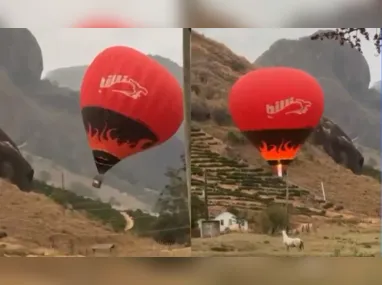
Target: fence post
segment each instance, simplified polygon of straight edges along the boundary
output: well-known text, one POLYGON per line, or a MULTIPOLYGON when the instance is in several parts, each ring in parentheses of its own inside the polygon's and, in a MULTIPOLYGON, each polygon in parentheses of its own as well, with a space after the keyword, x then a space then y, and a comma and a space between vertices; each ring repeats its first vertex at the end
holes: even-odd
POLYGON ((208 188, 207 181, 208 183, 207 178, 207 171, 205 168, 204 173, 204 195, 205 211, 205 218, 207 222, 209 220, 208 203, 208 193, 207 195, 208 188))

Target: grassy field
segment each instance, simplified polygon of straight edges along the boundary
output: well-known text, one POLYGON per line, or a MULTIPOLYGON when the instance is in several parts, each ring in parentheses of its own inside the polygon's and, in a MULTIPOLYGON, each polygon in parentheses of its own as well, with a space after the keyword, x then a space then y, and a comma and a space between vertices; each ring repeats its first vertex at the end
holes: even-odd
POLYGON ((11 257, 16 256, 20 257, 29 256, 94 256, 91 247, 96 244, 115 244, 115 250, 111 253, 106 252, 105 255, 123 257, 131 256, 136 257, 182 257, 191 255, 191 249, 180 245, 168 246, 159 244, 149 237, 145 238, 139 237, 130 232, 124 232, 125 223, 120 223, 124 219, 123 215, 117 216, 118 212, 109 206, 98 201, 87 201, 71 192, 59 191, 59 189, 47 186, 28 193, 20 191, 14 186, 3 180, 0 180, 0 231, 8 235, 0 239, 0 256, 11 257), (118 232, 112 229, 112 223, 117 221, 120 228, 118 232), (68 203, 75 206, 71 209, 64 205, 68 203), (92 216, 90 210, 97 214, 92 216), (82 208, 78 207, 81 203, 82 208))
POLYGON ((349 226, 327 225, 321 227, 317 232, 306 233, 298 236, 304 240, 305 250, 300 252, 292 247, 288 253, 282 243, 282 239, 281 235, 276 236, 248 233, 232 233, 213 238, 207 238, 203 239, 199 238, 192 240, 192 255, 195 256, 379 256, 380 248, 380 234, 378 229, 362 229, 349 226))

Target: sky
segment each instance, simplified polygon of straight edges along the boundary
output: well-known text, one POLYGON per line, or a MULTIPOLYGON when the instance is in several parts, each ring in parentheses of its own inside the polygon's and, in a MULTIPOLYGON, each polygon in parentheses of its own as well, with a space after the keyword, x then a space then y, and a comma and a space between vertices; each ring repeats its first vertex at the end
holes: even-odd
POLYGON ((58 0, 54 1, 48 0, 36 0, 32 1, 18 0, 4 1, 0 4, 0 17, 4 19, 11 27, 46 27, 48 22, 51 27, 67 27, 83 17, 90 15, 115 15, 127 19, 133 24, 143 24, 153 26, 164 26, 175 27, 174 24, 177 18, 176 14, 179 8, 178 0, 142 0, 138 1, 132 0, 83 0, 79 1, 63 0, 58 0), (48 13, 40 13, 42 8, 51 11, 48 13))
MULTIPOLYGON (((50 0, 36 0, 32 1, 18 0, 0 2, 0 17, 4 19, 12 27, 46 27, 47 22, 53 27, 63 27, 84 16, 92 14, 111 14, 128 19, 134 23, 152 26, 170 27, 181 26, 187 8, 183 5, 184 1, 197 1, 195 0, 142 0, 138 1, 132 0, 90 0, 72 1, 58 0, 54 1, 50 0), (52 12, 50 13, 41 13, 41 7, 52 12)), ((340 10, 351 5, 362 5, 373 0, 334 0, 328 1, 306 0, 239 0, 233 1, 211 0, 198 0, 203 8, 207 8, 222 12, 235 18, 242 20, 249 26, 255 25, 265 27, 279 27, 283 25, 282 23, 298 14, 303 14, 307 11, 320 11, 330 8, 340 10)))
MULTIPOLYGON (((60 29, 36 28, 31 28, 30 30, 36 38, 42 50, 44 65, 43 78, 47 72, 58 68, 90 64, 97 54, 107 47, 115 45, 126 45, 137 49, 146 54, 160 55, 173 61, 182 67, 183 57, 182 28, 132 29, 76 29, 64 28, 60 29)), ((176 134, 180 139, 184 140, 184 125, 182 125, 176 134)))
POLYGON ((305 13, 313 11, 318 13, 329 9, 333 11, 337 10, 340 11, 346 6, 347 7, 363 5, 371 0, 334 0, 328 1, 306 0, 253 0, 247 0, 225 1, 223 6, 221 0, 199 0, 207 7, 213 7, 224 13, 224 15, 229 15, 250 27, 254 26, 261 27, 281 27, 292 18, 305 13))
POLYGON ((60 29, 38 28, 30 28, 31 31, 39 43, 42 50, 44 65, 43 77, 49 71, 62 67, 90 64, 97 54, 107 47, 115 45, 126 45, 137 49, 147 54, 159 55, 168 58, 182 66, 182 29, 178 28, 138 29, 76 29, 64 28, 60 29))
MULTIPOLYGON (((196 29, 203 34, 224 44, 237 54, 246 57, 251 62, 253 62, 271 46, 276 41, 283 38, 292 39, 297 39, 301 37, 308 36, 317 31, 318 30, 309 28, 301 29, 296 28, 282 29, 254 28, 256 29, 196 29)), ((363 53, 369 65, 371 76, 371 85, 381 79, 381 60, 379 56, 376 56, 376 51, 372 42, 364 40, 362 44, 363 53)), ((370 33, 374 33, 374 29, 370 29, 370 33)))

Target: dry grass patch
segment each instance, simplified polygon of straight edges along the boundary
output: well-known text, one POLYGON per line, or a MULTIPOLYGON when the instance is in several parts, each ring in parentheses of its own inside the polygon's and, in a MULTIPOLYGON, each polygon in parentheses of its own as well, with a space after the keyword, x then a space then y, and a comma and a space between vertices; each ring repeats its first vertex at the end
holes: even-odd
POLYGON ((288 253, 282 243, 282 239, 281 235, 275 236, 270 236, 261 234, 245 233, 233 233, 220 236, 215 238, 203 239, 200 238, 192 240, 192 248, 193 256, 379 256, 380 248, 380 243, 379 238, 380 234, 378 229, 361 229, 351 226, 322 225, 317 233, 312 232, 308 234, 303 234, 299 236, 305 242, 305 250, 301 252, 292 248, 288 253))

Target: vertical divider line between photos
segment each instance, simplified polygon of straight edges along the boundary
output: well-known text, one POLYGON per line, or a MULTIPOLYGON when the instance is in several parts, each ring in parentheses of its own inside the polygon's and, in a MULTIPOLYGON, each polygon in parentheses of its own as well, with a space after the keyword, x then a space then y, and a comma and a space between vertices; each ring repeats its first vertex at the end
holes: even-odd
POLYGON ((191 204, 191 167, 190 146, 191 148, 190 139, 191 117, 191 105, 190 101, 191 97, 191 75, 190 71, 191 65, 191 47, 190 43, 191 39, 191 28, 183 28, 183 104, 185 136, 185 157, 186 177, 188 193, 189 223, 190 221, 190 237, 191 235, 191 225, 192 221, 191 204))
MULTIPOLYGON (((380 187, 380 255, 382 258, 382 184, 380 187)), ((380 151, 382 150, 382 125, 381 127, 382 119, 382 78, 381 76, 380 87, 380 137, 380 151)), ((380 28, 379 33, 380 33, 379 37, 379 41, 380 48, 382 45, 382 28, 380 28)), ((381 53, 379 54, 380 60, 380 68, 382 72, 382 57, 381 53)), ((381 151, 380 154, 380 168, 382 168, 382 156, 381 151)), ((382 180, 382 172, 380 172, 381 174, 381 182, 382 180)))

